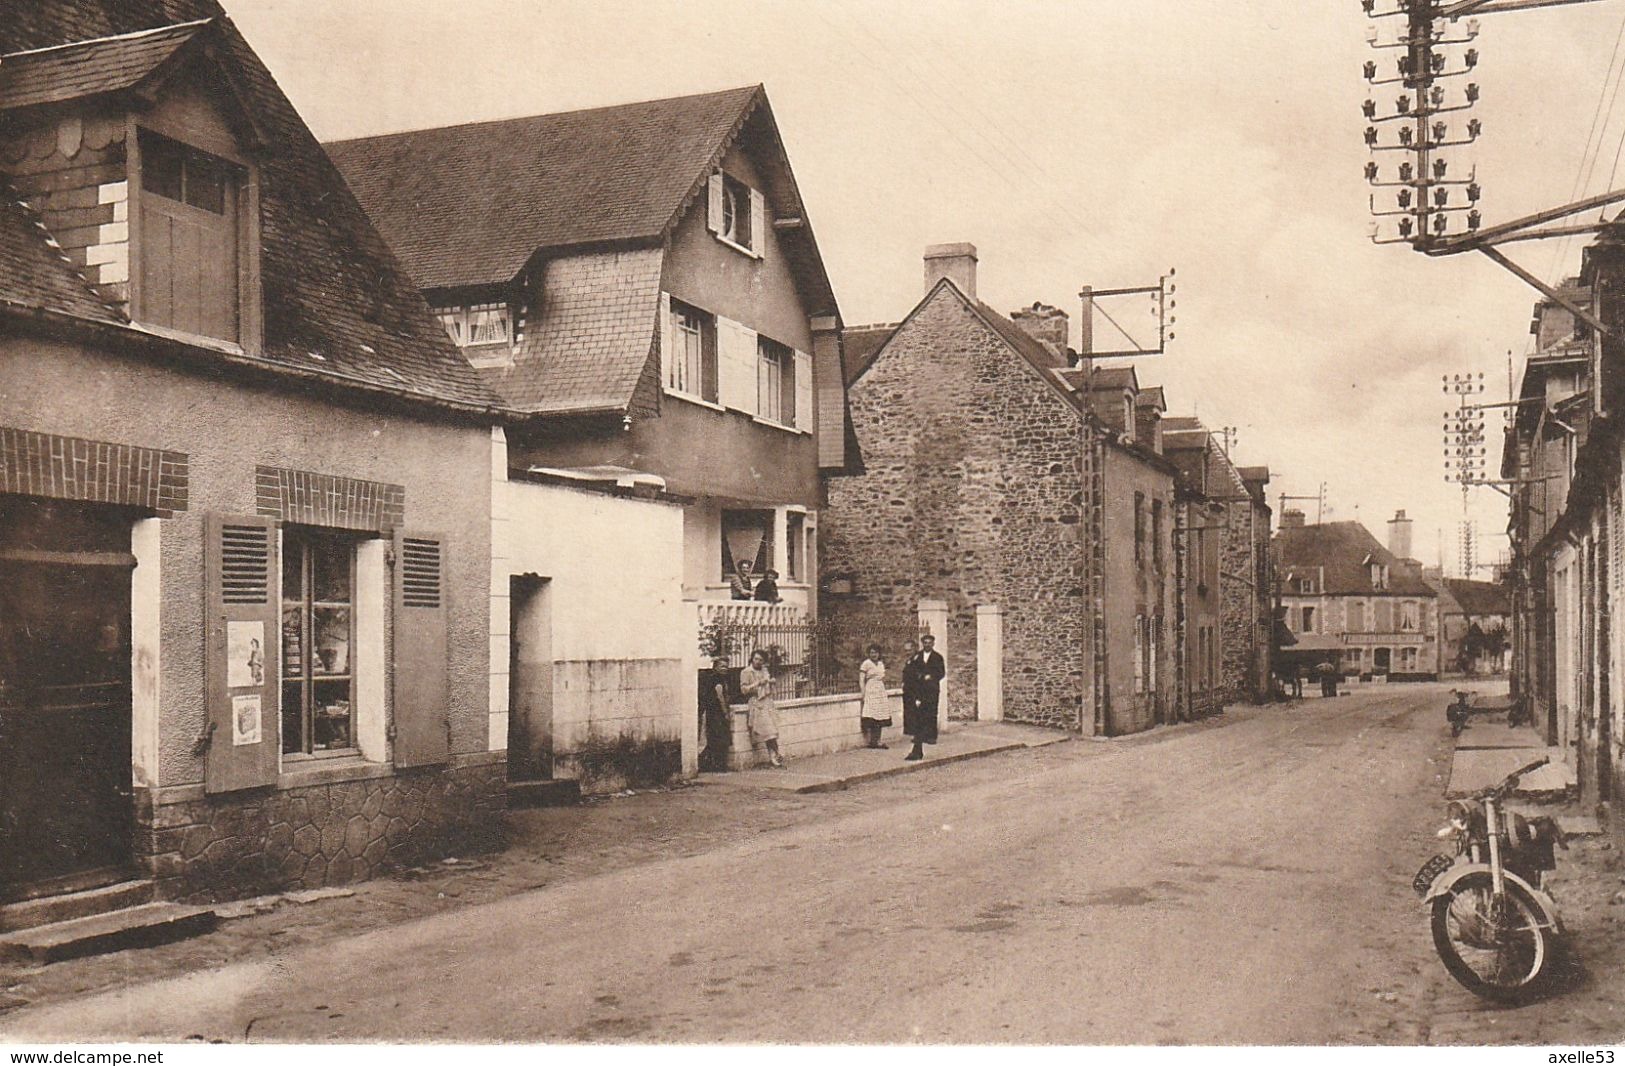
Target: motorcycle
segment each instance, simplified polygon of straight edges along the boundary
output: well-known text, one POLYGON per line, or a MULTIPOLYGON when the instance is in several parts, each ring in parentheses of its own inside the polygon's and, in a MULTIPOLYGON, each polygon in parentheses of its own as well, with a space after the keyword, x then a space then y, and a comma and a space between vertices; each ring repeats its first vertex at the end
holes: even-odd
POLYGON ((1451 690, 1456 699, 1451 704, 1447 705, 1446 714, 1453 737, 1459 737, 1466 727, 1473 712, 1471 705, 1472 692, 1460 690, 1451 690))
POLYGON ((1527 818, 1503 809, 1503 802, 1523 776, 1549 762, 1543 758, 1516 770, 1497 785, 1447 807, 1449 822, 1437 835, 1455 842, 1455 856, 1438 855, 1427 861, 1412 882, 1429 911, 1435 949, 1452 977, 1474 994, 1500 1002, 1519 1003, 1540 995, 1551 983, 1563 932, 1555 902, 1545 889, 1546 875, 1555 869, 1555 846, 1567 847, 1566 838, 1550 817, 1527 818))

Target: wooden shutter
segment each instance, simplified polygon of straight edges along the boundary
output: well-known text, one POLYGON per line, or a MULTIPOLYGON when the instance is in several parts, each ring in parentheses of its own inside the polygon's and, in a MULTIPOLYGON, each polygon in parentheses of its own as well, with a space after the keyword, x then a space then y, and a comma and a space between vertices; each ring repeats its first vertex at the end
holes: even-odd
POLYGON ((718 316, 717 321, 719 380, 719 402, 725 406, 753 414, 757 414, 758 370, 758 341, 755 332, 734 321, 718 316))
POLYGON ((445 763, 449 754, 448 622, 446 575, 446 539, 440 534, 397 531, 394 540, 395 577, 394 614, 393 709, 394 764, 400 768, 445 763))
POLYGON ((206 705, 205 739, 205 792, 228 792, 274 784, 279 770, 279 709, 280 623, 277 557, 277 530, 273 518, 208 514, 205 526, 206 606, 205 677, 206 705), (258 640, 258 657, 252 655, 252 640, 258 640))
POLYGON ((725 192, 723 176, 720 171, 711 175, 708 182, 707 219, 708 228, 712 233, 721 234, 724 229, 724 200, 725 192))
POLYGON ((814 416, 813 363, 811 355, 797 350, 794 354, 794 426, 810 433, 813 429, 814 416))
MULTIPOLYGON (((673 380, 674 334, 672 323, 671 296, 663 291, 660 295, 659 313, 660 317, 659 330, 659 339, 662 381, 662 387, 670 387, 673 380)), ((696 391, 692 386, 689 391, 696 391)))
POLYGON ((756 258, 762 259, 766 244, 766 225, 767 227, 765 200, 763 194, 752 187, 750 191, 750 205, 751 217, 750 224, 751 250, 756 258))

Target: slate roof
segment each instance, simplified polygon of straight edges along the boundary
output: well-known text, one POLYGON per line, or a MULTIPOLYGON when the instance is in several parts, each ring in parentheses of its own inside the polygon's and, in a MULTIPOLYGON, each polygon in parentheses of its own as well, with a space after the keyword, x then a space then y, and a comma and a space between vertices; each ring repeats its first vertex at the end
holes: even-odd
MULTIPOLYGON (((1135 402, 1137 407, 1156 406, 1159 410, 1166 411, 1166 401, 1163 386, 1154 386, 1140 391, 1136 396, 1135 402)), ((1168 432, 1167 420, 1163 419, 1164 433, 1168 432)))
POLYGON ((1511 615, 1509 592, 1504 585, 1498 583, 1461 579, 1444 579, 1443 584, 1462 609, 1463 613, 1470 616, 1499 615, 1511 615))
POLYGON ((1279 570, 1284 579, 1294 571, 1320 568, 1324 575, 1324 593, 1332 595, 1394 595, 1431 597, 1436 594, 1423 580, 1419 571, 1400 562, 1359 522, 1343 521, 1280 529, 1274 539, 1279 549, 1279 570), (1389 566, 1388 588, 1381 590, 1373 589, 1366 559, 1389 566))
POLYGON ((659 240, 694 196, 727 145, 763 95, 760 85, 705 94, 330 142, 326 147, 391 245, 423 289, 500 283, 512 280, 539 249, 659 240))
MULTIPOLYGON (((201 65, 200 77, 220 82, 249 109, 264 142, 260 157, 264 342, 261 353, 230 358, 356 388, 407 396, 433 404, 488 410, 500 403, 451 344, 411 280, 395 260, 292 105, 215 0, 6 0, 6 16, 0 19, 0 69, 12 62, 5 55, 211 19, 221 63, 201 65)), ((38 275, 37 254, 17 249, 15 231, 4 249, 10 288, 0 299, 15 296, 31 306, 62 295, 49 275, 38 275)), ((51 309, 88 318, 106 317, 75 298, 51 309)), ((108 44, 114 54, 127 55, 126 45, 108 44)))
POLYGON ((0 181, 0 301, 31 309, 59 311, 73 316, 106 323, 123 323, 123 317, 103 301, 77 267, 60 253, 37 218, 6 184, 0 181))
MULTIPOLYGON (((1107 391, 1115 389, 1127 389, 1138 393, 1139 389, 1136 372, 1132 366, 1120 366, 1116 367, 1097 367, 1093 373, 1093 391, 1107 391)), ((1082 390, 1089 380, 1089 372, 1082 367, 1064 369, 1060 375, 1072 388, 1082 390)))
POLYGON ((867 370, 886 342, 897 331, 898 323, 849 327, 842 330, 842 351, 843 369, 846 383, 850 385, 859 379, 867 370))
POLYGON ((193 21, 160 29, 13 54, 0 61, 0 111, 73 100, 127 90, 137 86, 198 35, 208 21, 193 21))

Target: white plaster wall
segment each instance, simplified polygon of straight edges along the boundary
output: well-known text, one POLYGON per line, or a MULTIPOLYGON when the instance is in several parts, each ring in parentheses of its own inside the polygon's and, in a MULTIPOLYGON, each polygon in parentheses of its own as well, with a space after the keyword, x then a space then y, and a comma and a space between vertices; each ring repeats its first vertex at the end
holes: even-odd
POLYGON ((562 486, 510 481, 506 486, 508 574, 532 574, 550 580, 552 646, 555 665, 552 733, 555 759, 570 755, 591 735, 680 741, 686 718, 696 714, 693 677, 682 672, 698 636, 692 611, 683 604, 684 509, 672 504, 614 496, 562 486))

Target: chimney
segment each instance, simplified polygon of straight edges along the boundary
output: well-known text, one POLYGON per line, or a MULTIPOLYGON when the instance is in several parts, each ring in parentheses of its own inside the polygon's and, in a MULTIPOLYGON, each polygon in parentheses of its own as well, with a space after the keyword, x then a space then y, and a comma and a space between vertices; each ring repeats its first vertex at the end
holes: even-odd
POLYGON ((1041 343, 1065 366, 1068 362, 1068 348, 1070 320, 1066 311, 1036 301, 1030 308, 1022 308, 1010 313, 1010 318, 1024 332, 1041 343))
POLYGON ((1163 451, 1162 440, 1161 414, 1153 404, 1138 404, 1135 409, 1135 439, 1159 454, 1163 451))
POLYGON ((1288 509, 1283 511, 1280 521, 1280 528, 1284 530, 1305 528, 1306 523, 1304 511, 1296 509, 1288 509))
POLYGON ((1405 510, 1400 509, 1389 523, 1388 549, 1395 558, 1402 560, 1412 560, 1412 541, 1413 521, 1407 518, 1405 510))
POLYGON ((924 289, 927 293, 944 277, 950 279, 968 298, 976 299, 977 250, 972 243, 951 243, 927 246, 924 255, 924 289))

